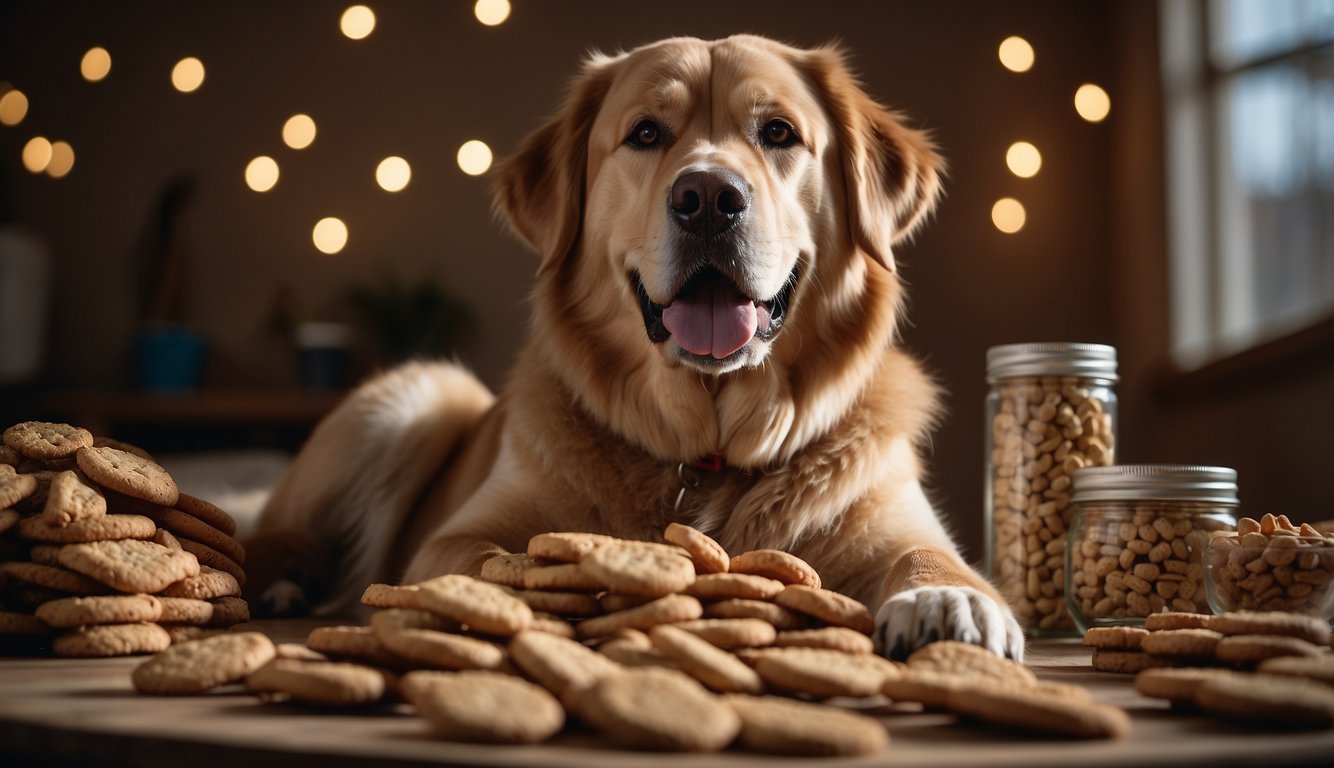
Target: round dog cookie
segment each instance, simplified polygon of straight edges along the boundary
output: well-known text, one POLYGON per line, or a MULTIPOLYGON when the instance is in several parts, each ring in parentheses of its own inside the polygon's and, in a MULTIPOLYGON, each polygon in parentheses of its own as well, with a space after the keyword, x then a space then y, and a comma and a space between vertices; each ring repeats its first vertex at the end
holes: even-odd
POLYGON ((188 577, 169 585, 160 592, 162 596, 177 598, 188 598, 198 600, 206 600, 241 595, 241 588, 235 577, 225 572, 201 565, 199 573, 188 577))
POLYGON ((907 660, 908 668, 980 678, 989 678, 1019 685, 1031 685, 1038 681, 1032 671, 1023 665, 998 655, 978 645, 949 640, 944 640, 929 644, 912 653, 907 660))
POLYGON ((1216 646, 1215 658, 1220 661, 1242 665, 1255 665, 1268 659, 1284 657, 1300 657, 1311 658, 1325 655, 1324 649, 1300 638, 1287 636, 1265 635, 1229 635, 1221 639, 1216 646))
POLYGON ((1083 646, 1088 647, 1115 650, 1140 650, 1143 638, 1149 634, 1149 630, 1139 627, 1117 626, 1092 627, 1085 631, 1083 638, 1083 646))
POLYGON ((26 517, 19 524, 19 535, 26 540, 50 543, 67 544, 135 539, 142 540, 151 538, 157 530, 156 524, 150 519, 139 515, 119 514, 108 514, 104 516, 81 519, 60 527, 51 525, 41 516, 26 517))
POLYGON ((181 539, 188 539, 213 549, 238 564, 244 565, 246 553, 244 548, 237 540, 199 519, 173 508, 159 507, 156 512, 144 513, 160 526, 167 529, 181 539))
POLYGON ((1194 629, 1199 628, 1210 629, 1210 623, 1213 617, 1209 614, 1181 612, 1162 612, 1149 614, 1145 619, 1143 629, 1150 631, 1181 629, 1194 629))
POLYGON ((411 608, 391 608, 378 611, 370 617, 370 627, 383 644, 387 634, 404 629, 428 629, 438 631, 450 630, 457 631, 461 625, 456 621, 442 617, 428 611, 411 608))
POLYGON ((869 654, 874 652, 874 642, 869 636, 845 627, 825 627, 821 628, 778 632, 773 644, 777 647, 800 647, 825 648, 855 654, 869 654))
POLYGON ((18 474, 14 468, 7 464, 0 464, 0 509, 6 508, 26 499, 34 494, 38 487, 38 479, 30 474, 18 474))
POLYGON ((887 677, 884 667, 871 660, 870 656, 817 648, 786 648, 780 653, 762 656, 756 662, 755 669, 766 684, 774 690, 807 694, 817 697, 848 696, 857 697, 873 695, 881 691, 887 677))
POLYGON ((501 587, 465 576, 450 574, 419 583, 418 607, 467 625, 475 631, 502 636, 511 636, 525 628, 532 620, 532 609, 523 601, 507 593, 501 587))
POLYGON ((202 543, 186 538, 178 538, 179 544, 184 551, 194 555, 201 566, 205 566, 227 573, 233 577, 241 587, 245 587, 246 579, 245 570, 240 564, 218 551, 202 543))
POLYGON ((411 585, 399 586, 380 583, 371 583, 363 592, 360 602, 364 606, 386 609, 398 608, 406 609, 415 607, 420 588, 411 585))
POLYGON ((17 525, 21 517, 19 513, 12 509, 0 509, 0 534, 4 533, 17 525))
POLYGON ((809 625, 807 618, 803 615, 770 602, 737 598, 733 598, 705 604, 703 618, 754 618, 766 621, 779 630, 805 630, 809 625))
POLYGON ((600 678, 617 672, 622 668, 617 663, 576 641, 544 632, 525 630, 515 635, 507 647, 514 662, 526 675, 563 700, 571 693, 586 688, 600 678))
POLYGON ((610 635, 621 629, 632 629, 647 630, 657 625, 681 622, 700 618, 703 608, 697 599, 686 595, 677 594, 663 597, 632 609, 587 619, 576 625, 577 636, 583 639, 595 638, 610 635))
POLYGON ((503 668, 507 659, 504 649, 490 642, 471 637, 436 630, 408 627, 400 627, 377 631, 376 636, 390 652, 417 667, 450 670, 498 670, 503 668))
POLYGON ((225 535, 231 537, 236 536, 236 521, 231 515, 212 503, 200 498, 181 492, 174 506, 177 510, 189 515, 216 529, 225 535))
POLYGON ((524 585, 524 573, 527 569, 538 567, 542 562, 524 553, 514 554, 507 553, 494 556, 482 563, 479 578, 483 581, 522 589, 524 585))
POLYGON ((371 627, 363 626, 331 626, 314 628, 308 635, 306 645, 311 650, 334 657, 344 657, 392 668, 396 668, 402 665, 402 661, 387 650, 375 635, 371 627))
POLYGON ((7 465, 15 468, 20 462, 21 458, 20 454, 12 448, 0 442, 0 465, 7 465))
POLYGON ((1235 675, 1207 681, 1200 685, 1194 697, 1195 704, 1206 712, 1230 718, 1251 726, 1266 725, 1284 728, 1327 728, 1334 724, 1334 689, 1315 681, 1275 675, 1253 674, 1249 675, 1235 675))
POLYGON ((956 674, 946 674, 931 670, 907 668, 905 664, 898 675, 887 675, 881 685, 880 692, 895 702, 918 702, 928 709, 939 710, 948 708, 948 699, 951 691, 969 686, 973 683, 968 677, 956 674))
POLYGON ((34 544, 29 551, 29 558, 31 562, 43 565, 54 566, 59 566, 59 553, 62 547, 58 545, 42 544, 34 544))
POLYGON ((758 619, 697 619, 677 622, 676 626, 720 648, 731 649, 742 647, 755 647, 772 645, 775 640, 777 632, 771 623, 758 619))
POLYGON ((730 567, 730 557, 724 548, 710 536, 692 527, 673 522, 664 530, 664 540, 686 550, 694 564, 698 573, 726 573, 730 567))
POLYGON ((150 461, 154 461, 153 456, 147 451, 135 445, 109 437, 94 435, 92 445, 93 447, 102 448, 112 448, 129 453, 150 461))
POLYGON ((579 717, 610 739, 624 746, 672 751, 708 752, 722 749, 736 737, 740 729, 740 719, 733 708, 708 692, 698 683, 682 673, 651 667, 624 670, 602 678, 573 696, 573 706, 579 717))
POLYGON ((948 695, 948 708, 962 715, 975 717, 991 724, 1037 732, 1089 739, 1123 738, 1129 735, 1131 728, 1130 717, 1121 708, 1093 701, 1057 696, 1045 696, 1027 688, 988 683, 982 683, 951 691, 948 695))
POLYGON ((1173 661, 1167 658, 1155 656, 1142 651, 1118 651, 1094 648, 1091 658, 1091 667, 1097 671, 1124 674, 1136 674, 1147 669, 1173 666, 1173 661))
POLYGON ((1141 649, 1145 652, 1156 656, 1177 659, 1214 659, 1216 648, 1223 635, 1216 631, 1208 629, 1181 629, 1179 630, 1161 630, 1151 633, 1142 639, 1141 649))
POLYGON ((306 661, 274 658, 246 677, 246 689, 254 693, 273 694, 306 704, 333 707, 354 707, 375 704, 383 700, 388 687, 385 673, 373 668, 350 663, 306 661))
POLYGON ((770 600, 783 591, 785 584, 778 580, 758 575, 734 573, 701 574, 684 590, 686 594, 704 600, 746 599, 753 600, 770 600))
POLYGON ((549 613, 555 615, 576 618, 598 616, 604 612, 598 598, 586 593, 562 592, 539 590, 513 590, 511 594, 529 606, 531 610, 549 613))
POLYGON ((770 549, 748 551, 731 559, 729 572, 762 576, 780 581, 784 584, 801 584, 811 587, 818 588, 822 586, 820 577, 813 567, 800 558, 786 552, 770 549))
POLYGON ((633 667, 654 666, 682 671, 682 666, 658 649, 652 647, 644 648, 637 647, 625 640, 614 640, 598 645, 597 652, 626 667, 633 667))
POLYGON ((565 713, 560 703, 543 688, 516 677, 496 672, 475 671, 450 674, 411 673, 402 680, 402 689, 419 714, 430 723, 437 734, 450 741, 520 744, 530 744, 544 741, 559 732, 564 725, 565 713))
POLYGON ((127 452, 111 448, 84 447, 79 449, 76 455, 79 468, 92 480, 100 485, 128 496, 170 508, 178 501, 179 491, 173 479, 160 465, 127 452))
POLYGON ((777 605, 812 616, 830 625, 846 627, 870 636, 874 629, 874 622, 869 611, 863 603, 834 591, 810 587, 800 584, 793 584, 788 586, 773 599, 777 605))
POLYGON ((69 657, 104 657, 156 653, 170 647, 172 640, 170 634, 160 626, 150 623, 129 623, 125 624, 107 624, 86 626, 57 636, 53 642, 53 652, 56 656, 69 657))
POLYGON ((72 628, 86 625, 105 624, 122 624, 144 622, 156 622, 162 620, 162 604, 156 597, 143 594, 63 598, 45 603, 36 609, 35 615, 53 628, 72 628))
POLYGON ((772 696, 728 695, 724 699, 741 716, 740 742, 746 749, 757 752, 810 757, 872 755, 880 753, 888 747, 889 737, 885 728, 874 719, 835 707, 772 696))
POLYGON ((13 425, 3 432, 3 442, 24 457, 41 460, 50 460, 64 458, 75 454, 81 448, 93 446, 93 436, 88 430, 61 423, 30 421, 13 425))
POLYGON ((208 601, 213 608, 210 626, 217 627, 227 627, 250 621, 250 615, 248 603, 244 599, 237 597, 223 597, 208 601))
POLYGON ((579 532, 550 532, 536 535, 529 540, 527 554, 531 557, 570 563, 577 563, 587 553, 601 546, 620 543, 622 540, 607 535, 579 532))
POLYGON ((205 600, 176 597, 158 597, 161 604, 161 615, 157 621, 164 624, 192 625, 201 626, 208 625, 213 621, 215 609, 213 605, 205 600))
POLYGON ((28 562, 10 561, 0 563, 0 573, 14 582, 32 585, 64 593, 88 595, 99 595, 110 591, 107 586, 82 574, 57 566, 51 566, 28 562))
POLYGON ((649 631, 654 647, 667 657, 675 662, 688 674, 715 692, 760 694, 764 692, 764 685, 758 673, 731 654, 695 635, 671 625, 660 625, 649 631))
POLYGON ((1325 653, 1315 658, 1297 657, 1276 657, 1261 662, 1257 669, 1259 673, 1309 678, 1334 687, 1334 654, 1325 653))
POLYGON ((583 556, 577 567, 594 580, 605 585, 611 592, 641 596, 658 597, 682 591, 696 579, 695 566, 687 557, 653 548, 634 546, 627 543, 597 547, 583 556))
POLYGON ((100 541, 64 546, 59 553, 60 564, 122 592, 157 593, 174 583, 199 573, 200 565, 193 555, 183 551, 173 550, 151 542, 128 539, 113 541, 100 541))
POLYGON ((1240 611, 1215 615, 1210 622, 1210 628, 1225 635, 1276 635, 1296 637, 1320 645, 1330 644, 1330 629, 1328 623, 1316 617, 1278 611, 1270 612, 1256 612, 1240 611))
POLYGON ((608 587, 579 564, 569 563, 562 563, 554 565, 537 565, 523 569, 521 587, 528 590, 549 590, 596 593, 605 591, 608 587))
POLYGON ((0 638, 7 637, 44 637, 51 634, 52 628, 39 618, 33 615, 12 612, 0 609, 0 638))
POLYGON ((1146 697, 1168 700, 1175 705, 1193 705, 1194 697, 1197 690, 1206 681, 1236 674, 1232 671, 1214 668, 1187 667, 1183 668, 1159 668, 1147 669, 1137 674, 1134 683, 1135 691, 1146 697))
POLYGON ((131 677, 135 689, 142 693, 161 695, 189 695, 203 693, 216 687, 241 680, 272 660, 276 653, 275 646, 267 636, 259 632, 234 632, 177 644, 159 653, 133 670, 131 677))
POLYGON ((49 526, 62 527, 79 520, 105 516, 107 512, 106 499, 97 489, 82 482, 78 473, 72 470, 66 470, 55 475, 51 481, 42 514, 42 518, 49 526))

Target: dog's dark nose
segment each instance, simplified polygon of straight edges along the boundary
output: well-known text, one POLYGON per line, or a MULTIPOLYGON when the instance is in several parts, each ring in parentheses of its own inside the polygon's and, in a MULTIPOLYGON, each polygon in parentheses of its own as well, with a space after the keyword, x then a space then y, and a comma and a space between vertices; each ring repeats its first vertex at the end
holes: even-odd
POLYGON ((750 204, 746 182, 739 175, 727 170, 715 169, 706 171, 692 171, 677 178, 671 190, 670 207, 675 220, 682 229, 695 236, 711 238, 725 231, 735 224, 750 204))

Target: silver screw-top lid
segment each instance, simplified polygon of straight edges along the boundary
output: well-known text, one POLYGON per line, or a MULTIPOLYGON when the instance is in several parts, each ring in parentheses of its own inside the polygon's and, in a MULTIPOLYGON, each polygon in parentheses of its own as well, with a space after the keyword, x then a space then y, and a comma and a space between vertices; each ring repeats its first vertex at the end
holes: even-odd
POLYGON ((1023 376, 1075 376, 1118 381, 1116 349, 1110 345, 1066 342, 1041 342, 1003 345, 991 347, 987 353, 987 377, 989 382, 1004 378, 1023 376))
POLYGON ((1214 503, 1236 505, 1238 501, 1237 473, 1235 469, 1224 467, 1189 465, 1144 464, 1088 467, 1075 471, 1072 477, 1072 502, 1160 500, 1214 503))

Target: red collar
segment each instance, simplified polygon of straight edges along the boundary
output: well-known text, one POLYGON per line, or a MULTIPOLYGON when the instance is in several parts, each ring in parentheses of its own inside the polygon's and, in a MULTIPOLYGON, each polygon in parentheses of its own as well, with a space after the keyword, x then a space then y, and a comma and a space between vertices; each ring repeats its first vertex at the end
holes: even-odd
POLYGON ((726 469, 726 465, 723 456, 715 453, 704 456, 691 463, 690 466, 695 469, 711 473, 720 473, 726 469))

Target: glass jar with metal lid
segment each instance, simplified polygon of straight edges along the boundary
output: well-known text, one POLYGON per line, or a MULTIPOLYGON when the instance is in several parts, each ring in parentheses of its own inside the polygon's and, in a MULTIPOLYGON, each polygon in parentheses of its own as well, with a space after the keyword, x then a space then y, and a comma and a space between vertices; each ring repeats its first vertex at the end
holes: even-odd
POLYGON ((1214 534, 1235 530, 1238 501, 1236 470, 1223 467, 1187 465, 1124 465, 1081 469, 1073 476, 1075 514, 1067 547, 1066 592, 1070 612, 1081 631, 1091 626, 1139 624, 1151 613, 1163 610, 1208 613, 1201 556, 1214 534))
POLYGON ((993 347, 987 353, 988 382, 984 513, 986 524, 986 569, 1030 635, 1058 635, 1075 633, 1064 595, 1067 534, 1072 520, 1071 473, 1084 467, 1112 464, 1114 459, 1116 422, 1116 349, 1108 345, 1057 342, 1016 344, 993 347))

